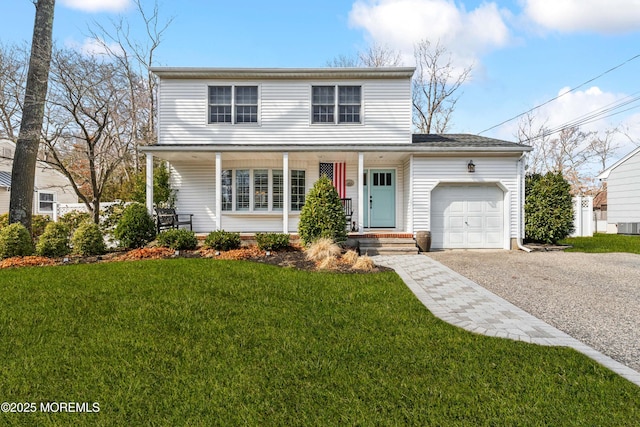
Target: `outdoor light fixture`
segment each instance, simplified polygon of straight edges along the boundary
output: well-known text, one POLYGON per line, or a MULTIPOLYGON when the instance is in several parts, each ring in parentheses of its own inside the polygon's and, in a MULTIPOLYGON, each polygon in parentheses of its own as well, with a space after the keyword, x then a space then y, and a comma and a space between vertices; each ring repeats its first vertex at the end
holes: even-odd
POLYGON ((475 165, 471 159, 467 165, 468 171, 470 173, 474 173, 475 171, 475 165))

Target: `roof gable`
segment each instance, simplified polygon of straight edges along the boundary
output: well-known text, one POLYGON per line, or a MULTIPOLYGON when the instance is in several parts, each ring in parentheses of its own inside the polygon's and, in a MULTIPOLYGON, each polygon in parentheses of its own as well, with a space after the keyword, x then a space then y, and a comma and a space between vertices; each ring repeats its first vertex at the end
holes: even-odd
POLYGON ((597 177, 597 179, 602 180, 606 180, 609 176, 612 171, 640 152, 640 146, 619 160, 611 166, 600 173, 597 177))

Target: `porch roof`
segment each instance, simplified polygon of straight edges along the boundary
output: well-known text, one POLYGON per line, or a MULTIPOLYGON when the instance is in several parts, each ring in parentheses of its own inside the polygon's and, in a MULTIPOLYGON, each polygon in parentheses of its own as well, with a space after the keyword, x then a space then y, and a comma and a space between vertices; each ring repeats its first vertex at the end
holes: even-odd
POLYGON ((511 154, 527 152, 532 150, 531 146, 490 138, 465 134, 435 135, 413 134, 413 144, 288 144, 168 144, 145 146, 139 148, 141 152, 157 153, 183 151, 188 152, 368 152, 418 154, 459 154, 464 153, 511 154))

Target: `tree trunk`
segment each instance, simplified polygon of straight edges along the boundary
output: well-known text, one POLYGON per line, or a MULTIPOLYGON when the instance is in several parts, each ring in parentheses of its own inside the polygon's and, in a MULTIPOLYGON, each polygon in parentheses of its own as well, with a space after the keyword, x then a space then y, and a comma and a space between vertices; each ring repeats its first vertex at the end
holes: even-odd
POLYGON ((55 0, 38 0, 36 4, 36 10, 31 52, 21 124, 13 162, 9 217, 10 223, 20 222, 31 232, 31 217, 33 208, 35 171, 39 144, 41 137, 42 128, 52 50, 52 34, 55 0))

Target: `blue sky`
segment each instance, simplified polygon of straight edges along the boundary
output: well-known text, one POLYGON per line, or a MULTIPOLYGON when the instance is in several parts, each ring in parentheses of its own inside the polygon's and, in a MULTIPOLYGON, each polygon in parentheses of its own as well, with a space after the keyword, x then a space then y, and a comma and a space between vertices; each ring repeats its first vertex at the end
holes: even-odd
MULTIPOLYGON (((219 1, 215 0, 159 0, 161 20, 174 18, 157 53, 157 65, 170 66, 253 67, 322 67, 337 55, 354 55, 374 42, 402 52, 405 65, 413 66, 413 44, 424 39, 439 41, 448 48, 456 65, 462 67, 473 64, 473 78, 463 86, 450 132, 479 133, 571 89, 575 90, 535 111, 536 119, 552 127, 560 126, 606 106, 616 106, 626 98, 640 92, 640 58, 635 59, 582 87, 577 86, 640 54, 640 0, 516 0, 512 1, 390 0, 326 0, 315 2, 272 0, 219 1)), ((57 0, 54 33, 57 44, 83 49, 88 29, 94 21, 106 25, 121 15, 137 23, 138 16, 130 0, 57 0)), ((0 13, 3 17, 0 40, 4 44, 30 41, 34 15, 32 0, 0 0, 0 13)), ((602 131, 618 127, 627 135, 619 134, 620 156, 634 148, 633 140, 640 145, 640 100, 627 105, 628 110, 583 125, 584 130, 602 131)), ((483 135, 513 140, 518 124, 517 120, 487 131, 483 135)), ((154 0, 143 0, 143 7, 151 9, 154 0)))

